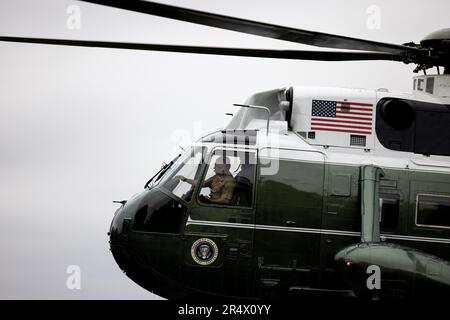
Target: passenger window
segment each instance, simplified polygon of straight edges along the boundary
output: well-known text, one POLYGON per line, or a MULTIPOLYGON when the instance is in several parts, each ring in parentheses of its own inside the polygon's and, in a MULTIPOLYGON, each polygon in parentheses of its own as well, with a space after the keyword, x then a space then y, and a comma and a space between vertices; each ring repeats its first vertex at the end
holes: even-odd
POLYGON ((400 202, 398 198, 394 198, 395 195, 380 195, 380 210, 381 214, 380 219, 380 229, 389 231, 390 230, 397 229, 399 224, 399 208, 400 210, 399 202, 400 202))
POLYGON ((209 163, 209 167, 201 188, 199 199, 201 203, 230 206, 247 207, 251 207, 253 198, 253 188, 255 180, 256 157, 254 152, 235 151, 225 150, 218 150, 213 153, 209 163))
POLYGON ((428 195, 417 195, 416 224, 420 226, 425 226, 441 228, 450 228, 450 196, 428 195))

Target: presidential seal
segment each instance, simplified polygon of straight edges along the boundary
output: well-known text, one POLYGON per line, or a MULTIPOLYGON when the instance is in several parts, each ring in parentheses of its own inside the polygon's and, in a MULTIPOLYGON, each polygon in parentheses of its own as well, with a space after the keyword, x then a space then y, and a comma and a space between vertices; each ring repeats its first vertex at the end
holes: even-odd
POLYGON ((202 265, 209 265, 213 263, 217 259, 219 251, 218 252, 218 247, 214 241, 208 238, 200 238, 193 243, 191 249, 191 255, 193 259, 197 264, 202 265))

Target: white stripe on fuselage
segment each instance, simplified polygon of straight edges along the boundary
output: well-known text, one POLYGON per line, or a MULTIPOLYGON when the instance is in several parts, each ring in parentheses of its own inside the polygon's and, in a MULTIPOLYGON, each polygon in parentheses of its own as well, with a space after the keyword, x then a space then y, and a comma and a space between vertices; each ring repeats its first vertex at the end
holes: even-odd
MULTIPOLYGON (((236 223, 223 222, 209 221, 195 220, 189 219, 186 225, 201 225, 221 227, 234 228, 254 229, 261 230, 265 230, 285 232, 308 233, 321 234, 336 235, 347 236, 360 237, 360 232, 348 231, 343 230, 321 229, 310 228, 292 227, 288 227, 268 225, 259 225, 236 223)), ((411 236, 400 235, 392 234, 381 234, 381 236, 387 239, 403 240, 408 241, 433 242, 436 243, 450 243, 450 239, 429 237, 411 236)))

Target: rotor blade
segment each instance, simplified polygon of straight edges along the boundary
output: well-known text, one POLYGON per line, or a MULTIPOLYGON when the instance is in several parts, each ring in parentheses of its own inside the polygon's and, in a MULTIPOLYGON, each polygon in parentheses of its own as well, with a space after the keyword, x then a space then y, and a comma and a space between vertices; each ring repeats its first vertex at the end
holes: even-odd
POLYGON ((332 61, 378 60, 385 60, 400 61, 400 57, 395 55, 375 52, 357 52, 315 51, 289 50, 251 49, 216 47, 192 46, 173 45, 153 44, 97 41, 57 39, 41 38, 9 37, 7 36, 0 36, 0 41, 23 43, 86 47, 101 48, 128 49, 136 50, 157 51, 187 53, 217 55, 237 56, 284 59, 307 60, 332 61))
POLYGON ((172 6, 164 4, 138 0, 78 0, 80 1, 133 11, 187 22, 256 35, 276 39, 315 46, 342 49, 373 51, 396 54, 415 53, 420 53, 417 48, 401 45, 378 42, 367 40, 311 31, 287 27, 238 18, 172 6))

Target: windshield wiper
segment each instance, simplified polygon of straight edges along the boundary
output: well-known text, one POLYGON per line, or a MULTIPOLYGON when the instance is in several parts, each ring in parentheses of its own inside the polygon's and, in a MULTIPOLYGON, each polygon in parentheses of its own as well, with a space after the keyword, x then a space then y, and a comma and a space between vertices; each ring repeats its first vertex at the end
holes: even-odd
POLYGON ((156 176, 157 177, 156 181, 160 179, 160 178, 173 164, 181 155, 180 153, 178 156, 177 156, 171 161, 167 164, 164 164, 160 170, 153 176, 150 179, 145 185, 144 188, 147 188, 156 176))

